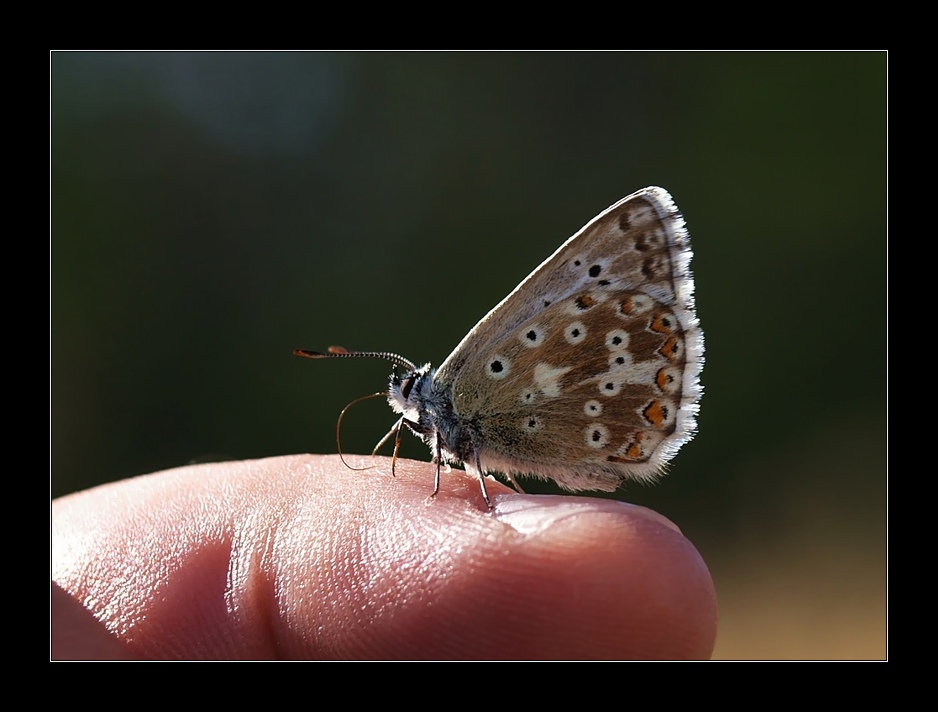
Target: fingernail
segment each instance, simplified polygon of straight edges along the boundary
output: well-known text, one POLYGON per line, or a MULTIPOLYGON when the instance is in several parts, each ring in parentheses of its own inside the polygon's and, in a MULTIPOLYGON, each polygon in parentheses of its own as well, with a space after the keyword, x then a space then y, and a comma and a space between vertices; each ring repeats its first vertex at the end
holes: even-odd
POLYGON ((557 495, 536 495, 508 494, 494 497, 493 516, 522 534, 529 535, 538 534, 561 520, 584 515, 603 513, 644 517, 659 523, 681 534, 679 527, 662 515, 647 508, 613 500, 557 495))

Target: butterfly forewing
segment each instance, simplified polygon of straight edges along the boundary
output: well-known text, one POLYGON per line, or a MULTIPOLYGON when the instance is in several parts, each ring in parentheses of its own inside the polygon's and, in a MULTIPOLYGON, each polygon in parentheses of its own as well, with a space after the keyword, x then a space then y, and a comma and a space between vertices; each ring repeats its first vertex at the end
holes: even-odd
POLYGON ((698 380, 702 359, 702 338, 693 309, 693 284, 689 269, 690 252, 683 220, 666 191, 651 187, 626 198, 602 213, 562 246, 472 330, 437 373, 434 380, 451 392, 455 416, 472 426, 482 467, 515 474, 528 474, 553 479, 565 488, 614 490, 624 478, 649 478, 659 474, 664 464, 693 433, 700 390, 698 380))
POLYGON ((703 361, 703 336, 694 312, 689 239, 681 216, 665 189, 650 187, 635 193, 607 209, 566 242, 472 329, 436 372, 388 352, 296 351, 309 358, 372 357, 388 359, 409 373, 391 376, 387 401, 400 417, 393 433, 409 429, 429 443, 437 465, 434 495, 438 489, 442 462, 462 462, 479 476, 483 498, 491 508, 483 475, 492 471, 551 479, 568 490, 614 490, 626 479, 650 479, 661 473, 665 464, 694 433, 700 394, 699 376, 703 361))

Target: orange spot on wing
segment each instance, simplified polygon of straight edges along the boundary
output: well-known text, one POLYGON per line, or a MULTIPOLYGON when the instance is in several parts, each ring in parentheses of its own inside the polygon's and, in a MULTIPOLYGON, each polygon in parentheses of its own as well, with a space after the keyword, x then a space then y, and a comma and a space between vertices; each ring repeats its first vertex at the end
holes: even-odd
POLYGON ((658 428, 662 428, 666 423, 668 414, 667 409, 660 400, 654 400, 643 410, 643 414, 647 421, 658 428))
POLYGON ((658 386, 662 391, 669 392, 669 387, 674 383, 674 377, 668 370, 663 368, 658 371, 656 375, 656 382, 658 386))
POLYGON ((627 447, 624 455, 608 455, 607 460, 611 462, 628 463, 638 461, 644 459, 645 454, 638 440, 636 440, 627 447))
POLYGON ((675 317, 667 313, 662 314, 658 314, 651 323, 651 329, 656 332, 664 334, 672 334, 674 331, 675 321, 675 317))
POLYGON ((664 357, 672 361, 677 361, 681 351, 681 341, 673 336, 667 339, 659 351, 664 357))

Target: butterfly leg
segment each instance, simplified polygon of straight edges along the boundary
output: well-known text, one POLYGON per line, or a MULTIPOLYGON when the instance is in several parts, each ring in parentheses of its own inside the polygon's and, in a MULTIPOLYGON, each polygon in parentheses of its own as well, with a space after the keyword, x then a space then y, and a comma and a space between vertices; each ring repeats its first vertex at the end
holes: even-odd
POLYGON ((477 452, 475 458, 476 464, 477 476, 478 476, 482 494, 484 500, 489 509, 494 508, 489 498, 485 482, 485 476, 483 471, 478 453, 477 452))
POLYGON ((520 495, 525 493, 517 481, 513 474, 509 473, 506 473, 506 476, 512 486, 520 495))
POLYGON ((386 435, 381 438, 372 451, 372 457, 376 456, 378 451, 392 436, 396 435, 401 425, 402 417, 392 427, 386 435))
MULTIPOLYGON (((396 424, 392 432, 396 430, 395 439, 395 443, 392 456, 392 477, 395 476, 396 461, 402 438, 402 435, 404 420, 403 416, 396 424)), ((391 433, 390 432, 384 437, 383 441, 389 437, 391 433)))
POLYGON ((436 465, 436 469, 434 483, 434 489, 429 498, 431 499, 435 498, 439 491, 441 480, 442 455, 441 438, 438 432, 435 438, 435 455, 433 459, 436 465))

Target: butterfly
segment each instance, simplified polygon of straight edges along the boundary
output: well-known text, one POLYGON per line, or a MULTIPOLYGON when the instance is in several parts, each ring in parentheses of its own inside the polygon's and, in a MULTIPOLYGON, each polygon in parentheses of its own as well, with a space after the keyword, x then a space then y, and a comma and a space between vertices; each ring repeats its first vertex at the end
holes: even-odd
POLYGON ((684 221, 667 190, 649 186, 611 205, 560 246, 467 334, 440 367, 419 366, 394 353, 351 351, 332 346, 326 353, 297 348, 295 354, 314 359, 364 357, 386 359, 395 365, 385 396, 399 420, 378 446, 395 436, 394 461, 405 428, 428 443, 437 467, 432 498, 439 490, 442 464, 461 464, 478 477, 486 505, 493 507, 484 483, 486 473, 502 473, 520 491, 516 475, 551 480, 567 491, 613 491, 627 480, 652 481, 664 472, 666 464, 695 433, 704 350, 703 335, 695 313, 690 241, 684 221))

